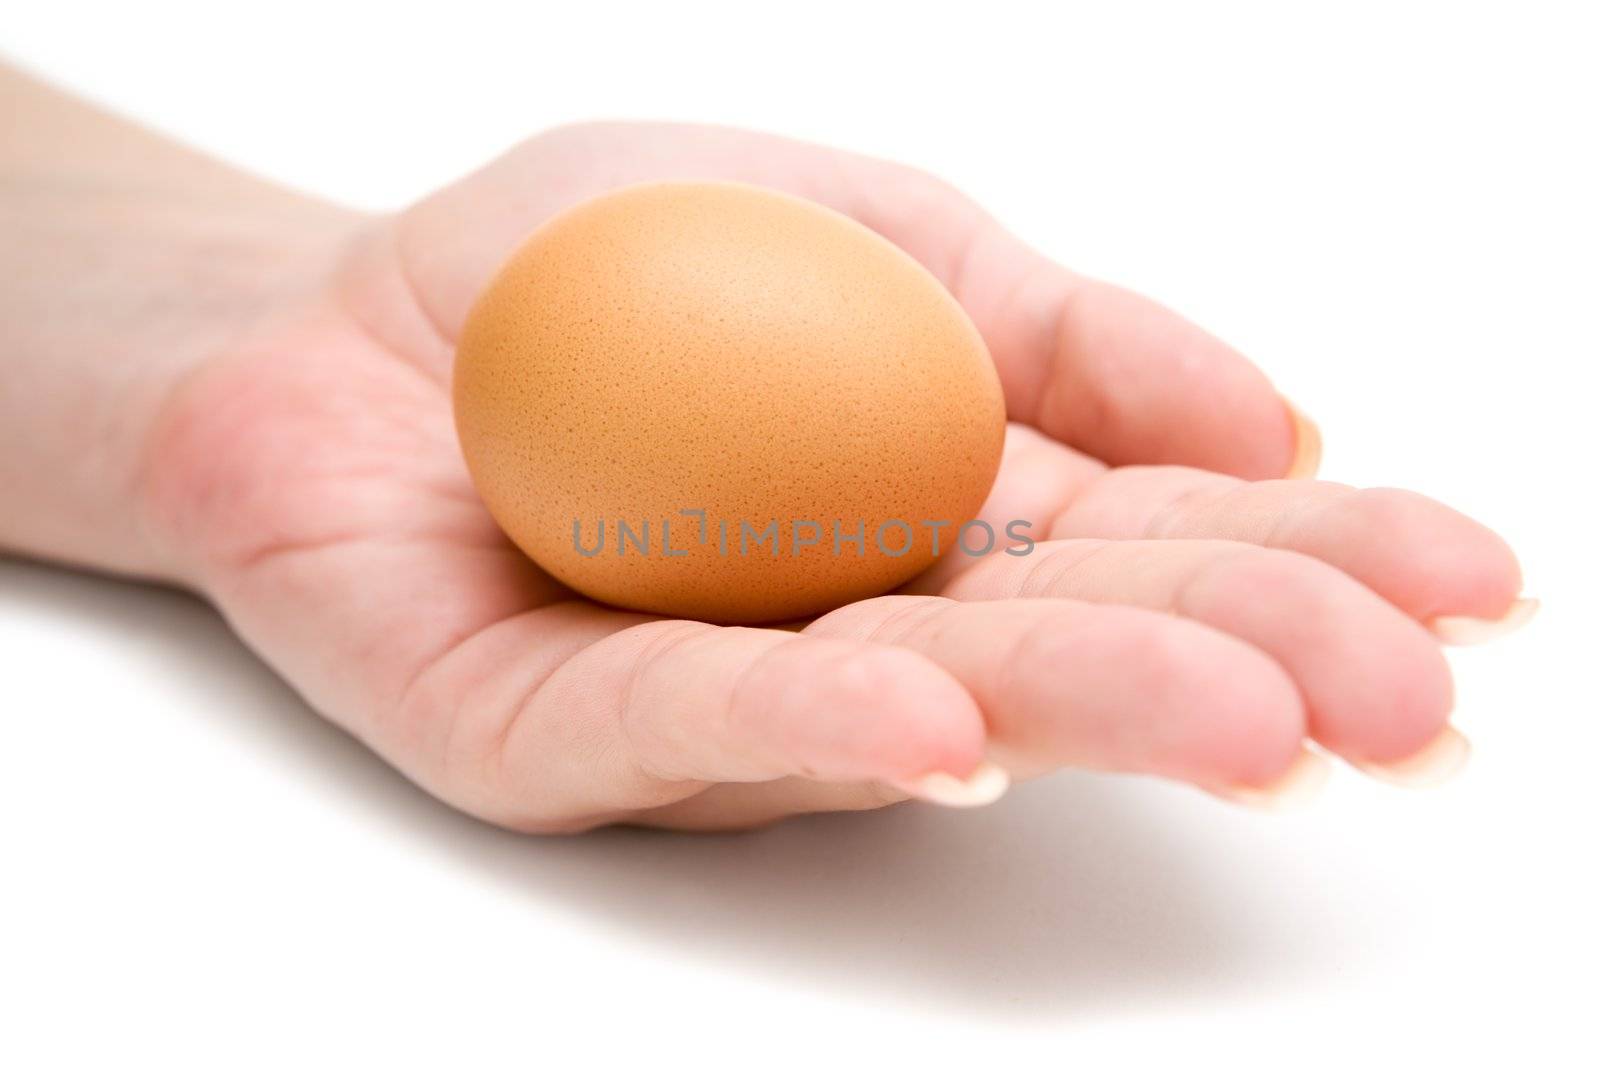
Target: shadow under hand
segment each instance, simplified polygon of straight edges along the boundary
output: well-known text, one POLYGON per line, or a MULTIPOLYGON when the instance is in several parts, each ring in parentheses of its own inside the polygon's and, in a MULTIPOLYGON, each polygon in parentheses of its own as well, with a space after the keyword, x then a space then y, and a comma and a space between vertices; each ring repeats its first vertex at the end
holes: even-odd
POLYGON ((757 832, 706 836, 613 828, 571 838, 531 839, 484 825, 435 802, 308 708, 233 636, 212 609, 184 594, 0 560, 7 599, 124 633, 156 652, 205 696, 194 705, 232 711, 242 742, 284 763, 290 778, 304 774, 323 780, 428 846, 536 898, 696 957, 787 983, 819 986, 859 998, 901 1000, 978 1012, 1050 1017, 1255 992, 1307 973, 1340 966, 1337 930, 1308 937, 1325 926, 1315 897, 1284 892, 1283 879, 1258 869, 1270 842, 1248 841, 1257 862, 1229 861, 1233 814, 1172 787, 1085 774, 1065 774, 1019 787, 995 808, 956 813, 910 804, 882 811, 800 818, 757 832))

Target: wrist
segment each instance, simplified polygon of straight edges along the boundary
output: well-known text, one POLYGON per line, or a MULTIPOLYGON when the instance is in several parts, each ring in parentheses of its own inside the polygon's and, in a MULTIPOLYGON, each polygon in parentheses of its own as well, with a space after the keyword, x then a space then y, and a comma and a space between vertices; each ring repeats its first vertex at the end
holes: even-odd
POLYGON ((6 325, 0 394, 0 549, 147 577, 173 577, 143 520, 140 484, 149 435, 168 399, 199 366, 242 343, 319 285, 353 217, 350 213, 261 182, 0 66, 0 103, 12 124, 0 149, 0 318, 6 325))
POLYGON ((71 198, 48 211, 37 243, 55 262, 32 291, 9 292, 8 320, 15 332, 7 354, 21 381, 0 404, 0 478, 7 504, 0 522, 0 547, 51 560, 147 578, 182 582, 187 579, 174 546, 150 520, 149 492, 154 435, 186 383, 215 362, 229 360, 293 317, 324 287, 355 216, 286 194, 221 203, 188 204, 178 195, 118 191, 71 198), (92 293, 92 303, 78 303, 72 293, 92 293))
POLYGON ((224 319, 193 323, 190 352, 151 377, 147 405, 128 428, 130 464, 126 505, 140 559, 137 572, 207 592, 209 539, 231 498, 243 490, 244 472, 234 471, 227 462, 252 420, 262 365, 317 346, 322 323, 338 315, 335 287, 354 236, 364 218, 351 212, 325 218, 317 228, 251 248, 241 269, 254 281, 224 319))

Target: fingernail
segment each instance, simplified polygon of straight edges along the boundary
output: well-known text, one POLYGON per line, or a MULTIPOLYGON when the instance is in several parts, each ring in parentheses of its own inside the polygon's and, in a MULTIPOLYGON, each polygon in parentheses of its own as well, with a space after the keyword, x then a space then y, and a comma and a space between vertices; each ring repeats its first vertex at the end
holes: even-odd
POLYGON ((1211 790, 1216 794, 1233 802, 1262 810, 1281 812, 1302 809, 1309 806, 1323 789, 1331 774, 1331 763, 1326 757, 1309 749, 1303 749, 1287 772, 1274 782, 1262 787, 1235 787, 1211 790))
POLYGON ((1458 774, 1469 760, 1471 747, 1466 738, 1454 728, 1448 726, 1422 750, 1401 760, 1385 764, 1369 763, 1355 764, 1365 773, 1392 784, 1409 787, 1425 787, 1441 784, 1458 774))
POLYGON ((991 804, 1006 792, 1011 780, 1005 770, 993 762, 983 761, 964 779, 945 772, 933 772, 907 781, 894 783, 896 787, 919 799, 945 807, 968 808, 991 804))
POLYGON ((1489 641, 1519 629, 1532 619, 1539 609, 1539 601, 1534 598, 1518 598, 1504 615, 1496 619, 1491 619, 1462 615, 1436 615, 1427 626, 1441 642, 1450 645, 1472 645, 1489 641))
POLYGON ((1286 398, 1282 398, 1290 416, 1294 434, 1294 452, 1288 472, 1283 477, 1290 479, 1304 479, 1313 477, 1319 468, 1322 455, 1322 439, 1318 427, 1296 406, 1286 398))

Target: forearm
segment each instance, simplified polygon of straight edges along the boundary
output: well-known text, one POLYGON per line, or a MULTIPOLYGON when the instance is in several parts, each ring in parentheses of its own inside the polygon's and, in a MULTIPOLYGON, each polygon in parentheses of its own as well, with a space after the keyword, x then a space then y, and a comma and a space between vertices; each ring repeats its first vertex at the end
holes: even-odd
POLYGON ((146 529, 140 496, 146 441, 169 393, 199 362, 242 341, 324 279, 339 239, 354 217, 342 210, 251 178, 0 66, 0 113, 6 117, 0 155, 0 383, 0 549, 146 576, 170 577, 170 567, 146 529))

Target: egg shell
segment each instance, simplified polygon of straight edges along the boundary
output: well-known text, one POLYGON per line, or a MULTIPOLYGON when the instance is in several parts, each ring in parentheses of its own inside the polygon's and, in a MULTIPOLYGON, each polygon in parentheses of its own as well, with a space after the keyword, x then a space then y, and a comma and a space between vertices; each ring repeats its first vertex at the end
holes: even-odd
POLYGON ((1004 405, 996 373, 978 330, 938 280, 899 248, 846 216, 801 198, 734 183, 670 182, 627 187, 577 205, 547 221, 512 255, 473 306, 459 342, 453 379, 457 429, 472 478, 490 512, 513 541, 553 577, 585 595, 619 607, 717 622, 746 623, 803 617, 900 586, 935 560, 931 522, 942 522, 940 554, 952 552, 957 528, 977 513, 996 476, 1004 434, 1004 405), (775 546, 755 539, 779 524, 775 546))

